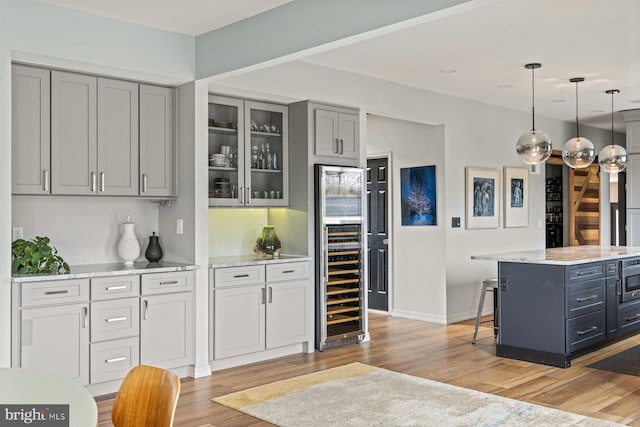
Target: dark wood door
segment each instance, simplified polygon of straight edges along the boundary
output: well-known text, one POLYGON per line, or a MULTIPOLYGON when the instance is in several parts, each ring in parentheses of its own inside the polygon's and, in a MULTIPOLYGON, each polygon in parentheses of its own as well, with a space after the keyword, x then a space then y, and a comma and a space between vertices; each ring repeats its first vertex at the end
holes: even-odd
POLYGON ((369 270, 368 293, 368 308, 377 310, 388 311, 388 190, 388 158, 368 159, 366 176, 367 180, 368 215, 368 262, 369 270))

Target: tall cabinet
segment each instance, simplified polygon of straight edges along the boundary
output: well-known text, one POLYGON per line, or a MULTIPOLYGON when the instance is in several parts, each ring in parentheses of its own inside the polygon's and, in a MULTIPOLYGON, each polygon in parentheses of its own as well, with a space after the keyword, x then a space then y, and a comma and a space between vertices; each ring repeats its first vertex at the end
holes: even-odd
POLYGON ((628 161, 626 171, 626 244, 629 246, 640 246, 640 109, 622 111, 626 124, 626 147, 628 154, 628 161))
POLYGON ((209 159, 209 206, 250 207, 281 207, 288 206, 289 195, 288 160, 288 107, 283 105, 245 100, 214 95, 209 95, 208 129, 209 133, 208 147, 209 159))

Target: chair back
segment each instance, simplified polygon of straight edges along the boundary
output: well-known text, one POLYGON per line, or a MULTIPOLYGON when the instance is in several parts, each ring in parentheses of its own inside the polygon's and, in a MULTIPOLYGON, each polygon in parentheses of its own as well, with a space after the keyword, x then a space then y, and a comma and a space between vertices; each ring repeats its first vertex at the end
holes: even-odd
POLYGON ((173 427, 174 416, 180 391, 180 380, 178 376, 164 369, 143 365, 138 365, 130 370, 124 379, 117 394, 112 410, 111 418, 115 427, 173 427))

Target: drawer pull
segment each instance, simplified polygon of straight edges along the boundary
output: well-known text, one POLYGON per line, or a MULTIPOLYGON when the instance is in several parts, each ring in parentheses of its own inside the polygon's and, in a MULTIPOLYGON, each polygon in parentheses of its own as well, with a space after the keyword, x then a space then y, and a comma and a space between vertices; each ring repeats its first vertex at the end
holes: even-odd
POLYGON ((629 322, 631 321, 638 320, 636 319, 640 318, 640 314, 636 314, 630 317, 625 318, 625 321, 629 322))
POLYGON ((124 316, 123 317, 109 318, 106 319, 106 322, 111 322, 124 321, 128 319, 126 318, 128 317, 124 316))
POLYGON ((595 295, 593 295, 586 297, 582 297, 576 298, 576 301, 579 302, 584 302, 596 299, 599 296, 595 295))
POLYGON ((286 274, 294 273, 296 271, 294 270, 285 270, 281 273, 286 274))
POLYGON ((63 294, 65 294, 69 292, 68 290, 58 290, 56 291, 45 291, 45 295, 63 294))
POLYGON ((250 276, 250 274, 237 274, 239 275, 234 275, 233 277, 234 279, 239 278, 245 278, 250 276))
POLYGON ((585 330, 581 331, 577 331, 577 334, 580 335, 584 335, 595 331, 599 328, 597 326, 593 326, 585 330))
POLYGON ((104 362, 107 363, 107 364, 117 362, 126 360, 126 357, 116 357, 118 358, 108 359, 104 362))
POLYGON ((579 276, 589 275, 598 274, 599 271, 597 270, 591 270, 589 271, 580 271, 576 272, 576 275, 579 276))
POLYGON ((174 285, 178 284, 178 282, 177 280, 173 280, 173 281, 160 282, 159 284, 160 286, 167 285, 174 285))
POLYGON ((107 291, 118 290, 127 289, 127 285, 119 285, 117 286, 107 286, 106 289, 107 291))

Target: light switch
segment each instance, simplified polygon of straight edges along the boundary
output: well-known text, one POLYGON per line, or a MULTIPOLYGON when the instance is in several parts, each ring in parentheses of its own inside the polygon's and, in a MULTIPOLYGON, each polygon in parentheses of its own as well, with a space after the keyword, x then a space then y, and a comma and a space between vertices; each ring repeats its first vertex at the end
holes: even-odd
POLYGON ((23 228, 21 227, 13 227, 13 240, 22 239, 23 239, 23 228))
POLYGON ((181 235, 183 234, 183 219, 177 219, 176 222, 176 234, 181 235))

